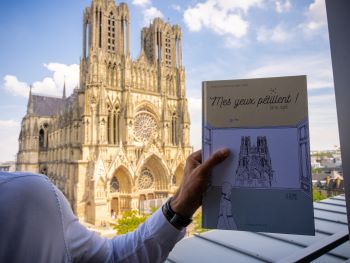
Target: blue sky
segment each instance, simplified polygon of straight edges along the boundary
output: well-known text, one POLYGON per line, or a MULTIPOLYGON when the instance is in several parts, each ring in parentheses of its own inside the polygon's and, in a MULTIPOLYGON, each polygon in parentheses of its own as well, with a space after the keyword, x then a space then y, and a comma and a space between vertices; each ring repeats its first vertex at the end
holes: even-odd
MULTIPOLYGON (((131 56, 136 59, 140 50, 140 29, 156 16, 160 16, 164 19, 181 26, 183 35, 183 63, 186 69, 186 82, 192 123, 191 132, 191 142, 196 150, 201 147, 201 84, 202 80, 282 76, 287 75, 307 75, 308 83, 311 144, 311 150, 332 149, 339 144, 327 23, 324 0, 193 0, 189 1, 139 0, 127 0, 131 15, 131 56)), ((0 95, 0 161, 13 160, 17 150, 17 141, 21 119, 25 115, 29 85, 33 84, 33 92, 57 96, 62 93, 63 82, 65 77, 69 93, 79 83, 79 60, 82 50, 82 13, 84 8, 90 4, 90 0, 30 0, 0 1, 0 4, 0 95)))

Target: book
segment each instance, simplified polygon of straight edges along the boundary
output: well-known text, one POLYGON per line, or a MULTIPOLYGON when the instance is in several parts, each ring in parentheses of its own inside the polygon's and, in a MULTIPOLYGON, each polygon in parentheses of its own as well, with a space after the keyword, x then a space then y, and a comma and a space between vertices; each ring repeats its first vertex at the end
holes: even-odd
POLYGON ((211 172, 210 182, 203 196, 202 209, 202 224, 203 228, 241 230, 246 231, 314 235, 315 231, 313 210, 308 117, 307 86, 306 76, 292 76, 286 77, 213 81, 203 81, 202 157, 204 161, 219 148, 229 148, 231 152, 230 156, 222 163, 213 168, 211 172))

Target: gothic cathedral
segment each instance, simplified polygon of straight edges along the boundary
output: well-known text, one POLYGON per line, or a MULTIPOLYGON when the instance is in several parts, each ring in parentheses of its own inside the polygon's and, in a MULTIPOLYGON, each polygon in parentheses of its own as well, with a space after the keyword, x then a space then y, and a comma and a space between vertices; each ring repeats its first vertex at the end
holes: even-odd
POLYGON ((80 84, 68 98, 64 86, 63 96, 59 98, 38 95, 30 93, 26 114, 22 120, 17 159, 17 170, 46 174, 66 196, 76 214, 82 220, 96 225, 111 218, 111 212, 121 215, 122 211, 143 209, 144 204, 166 198, 174 193, 182 179, 185 161, 192 150, 189 140, 190 123, 187 100, 185 92, 185 73, 182 62, 181 30, 178 25, 171 25, 156 17, 149 27, 141 29, 141 51, 137 61, 132 61, 130 54, 130 23, 128 7, 124 2, 118 5, 112 0, 93 0, 91 6, 85 9, 83 21, 83 50, 80 65, 80 84))

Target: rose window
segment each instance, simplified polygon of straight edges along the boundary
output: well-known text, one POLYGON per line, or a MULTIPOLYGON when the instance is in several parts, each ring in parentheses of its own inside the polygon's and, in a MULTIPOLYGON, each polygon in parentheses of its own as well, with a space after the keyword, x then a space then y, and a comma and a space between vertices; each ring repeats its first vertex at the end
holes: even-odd
POLYGON ((119 182, 117 178, 115 177, 113 177, 111 181, 110 188, 110 192, 118 192, 119 190, 119 182))
POLYGON ((158 128, 157 123, 154 117, 149 113, 145 111, 142 111, 136 115, 134 123, 134 132, 136 140, 140 141, 141 142, 146 142, 150 140, 156 133, 158 128))
POLYGON ((142 171, 138 181, 139 187, 139 189, 147 189, 151 188, 154 182, 154 178, 152 174, 149 169, 148 170, 147 168, 142 171))

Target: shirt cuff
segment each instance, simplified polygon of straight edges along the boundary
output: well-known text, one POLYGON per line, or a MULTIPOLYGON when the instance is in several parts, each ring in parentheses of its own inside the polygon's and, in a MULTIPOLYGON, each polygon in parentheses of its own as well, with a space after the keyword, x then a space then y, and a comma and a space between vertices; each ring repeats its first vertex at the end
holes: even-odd
POLYGON ((186 229, 180 230, 179 230, 172 225, 165 217, 163 213, 161 208, 159 208, 146 222, 147 224, 147 228, 149 232, 150 236, 151 236, 159 242, 163 243, 166 247, 170 250, 174 247, 177 242, 183 238, 186 232, 186 229))

